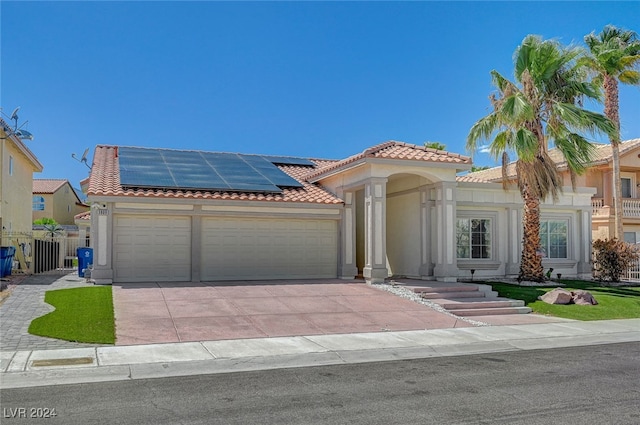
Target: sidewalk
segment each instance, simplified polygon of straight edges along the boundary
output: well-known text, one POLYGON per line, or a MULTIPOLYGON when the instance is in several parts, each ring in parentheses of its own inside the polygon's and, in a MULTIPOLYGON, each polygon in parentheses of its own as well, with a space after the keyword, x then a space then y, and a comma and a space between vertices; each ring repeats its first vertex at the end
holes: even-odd
POLYGON ((583 322, 576 321, 555 323, 486 327, 475 327, 431 330, 306 336, 124 346, 111 346, 29 351, 0 351, 0 389, 13 388, 168 377, 328 365, 334 365, 462 355, 631 342, 640 343, 640 319, 583 322))

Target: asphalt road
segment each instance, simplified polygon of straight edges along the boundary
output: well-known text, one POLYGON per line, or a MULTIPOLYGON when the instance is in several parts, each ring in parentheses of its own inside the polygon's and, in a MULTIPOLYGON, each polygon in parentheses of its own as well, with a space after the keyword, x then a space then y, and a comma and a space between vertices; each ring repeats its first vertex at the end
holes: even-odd
POLYGON ((640 424, 640 342, 547 350, 529 351, 403 361, 223 374, 4 390, 0 392, 2 409, 1 424, 201 424, 543 424, 640 424), (44 419, 36 416, 51 416, 53 408, 56 416, 44 419))

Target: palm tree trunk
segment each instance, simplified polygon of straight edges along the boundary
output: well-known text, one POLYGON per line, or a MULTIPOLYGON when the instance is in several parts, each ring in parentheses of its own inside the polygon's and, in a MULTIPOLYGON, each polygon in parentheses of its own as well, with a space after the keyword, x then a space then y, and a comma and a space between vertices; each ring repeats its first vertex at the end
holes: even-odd
POLYGON ((544 278, 540 245, 540 199, 533 195, 525 184, 521 189, 521 195, 524 202, 523 217, 523 243, 520 267, 520 272, 518 278, 519 282, 523 280, 540 282, 544 281, 544 278))
POLYGON ((620 240, 623 240, 623 222, 622 195, 619 152, 620 134, 619 103, 618 82, 615 77, 605 74, 603 83, 605 99, 605 104, 604 113, 614 124, 616 128, 615 136, 610 138, 610 143, 612 148, 613 166, 614 210, 614 237, 620 240))

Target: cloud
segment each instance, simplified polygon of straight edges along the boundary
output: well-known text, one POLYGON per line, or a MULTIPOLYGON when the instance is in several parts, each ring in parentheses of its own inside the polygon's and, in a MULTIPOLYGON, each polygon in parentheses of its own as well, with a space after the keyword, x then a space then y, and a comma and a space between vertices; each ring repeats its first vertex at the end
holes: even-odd
POLYGON ((478 147, 478 152, 483 153, 490 153, 489 145, 482 145, 478 147))

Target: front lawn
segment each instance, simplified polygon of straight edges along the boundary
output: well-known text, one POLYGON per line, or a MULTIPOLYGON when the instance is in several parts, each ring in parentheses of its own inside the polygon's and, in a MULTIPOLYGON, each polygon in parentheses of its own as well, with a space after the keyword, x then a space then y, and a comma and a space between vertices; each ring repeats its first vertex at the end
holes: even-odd
POLYGON ((601 286, 596 282, 573 280, 561 280, 560 282, 565 285, 563 288, 570 291, 578 289, 589 291, 599 304, 594 306, 569 304, 570 305, 551 305, 539 300, 538 297, 555 288, 549 287, 530 287, 507 284, 503 283, 487 282, 502 297, 524 300, 526 305, 532 309, 534 313, 554 316, 563 318, 579 320, 596 320, 640 318, 640 287, 615 287, 601 286))
POLYGON ((29 333, 36 335, 84 343, 98 343, 113 344, 115 340, 114 316, 111 286, 93 286, 49 291, 45 292, 45 301, 53 306, 56 310, 32 321, 29 328, 29 333))

